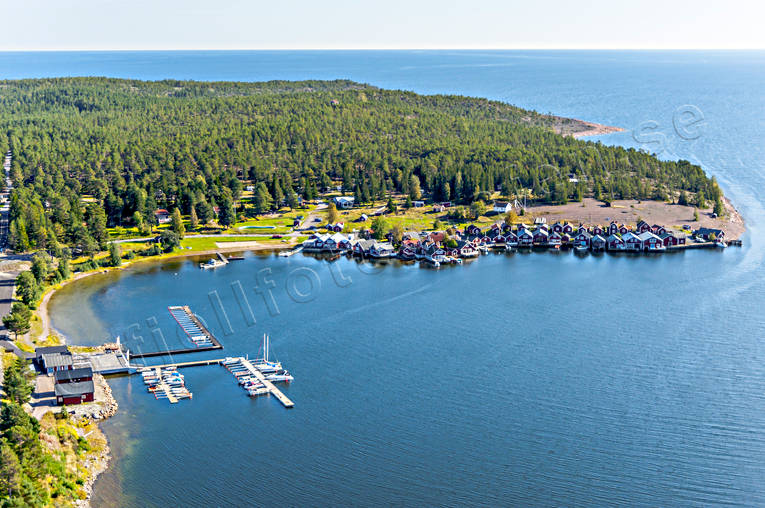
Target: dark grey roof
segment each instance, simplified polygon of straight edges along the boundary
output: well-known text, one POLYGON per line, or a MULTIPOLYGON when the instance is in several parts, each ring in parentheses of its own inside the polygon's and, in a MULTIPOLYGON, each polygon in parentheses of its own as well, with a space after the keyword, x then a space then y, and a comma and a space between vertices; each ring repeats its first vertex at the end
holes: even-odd
POLYGON ((87 367, 82 367, 69 370, 61 370, 56 372, 54 376, 57 383, 61 381, 69 381, 69 380, 93 376, 93 369, 89 366, 87 367))
POLYGON ((60 353, 54 353, 50 354, 42 354, 42 362, 46 368, 68 366, 73 364, 73 358, 71 354, 67 353, 64 354, 60 353))
POLYGON ((54 388, 56 396, 77 396, 89 393, 94 393, 94 385, 93 381, 83 381, 80 382, 56 384, 54 388))
POLYGON ((718 236, 725 233, 720 229, 715 229, 703 227, 700 227, 696 232, 696 234, 701 235, 705 235, 714 234, 718 236))
POLYGON ((35 349, 35 356, 39 359, 42 355, 46 354, 63 353, 68 353, 69 351, 67 345, 61 345, 58 346, 39 347, 35 349))

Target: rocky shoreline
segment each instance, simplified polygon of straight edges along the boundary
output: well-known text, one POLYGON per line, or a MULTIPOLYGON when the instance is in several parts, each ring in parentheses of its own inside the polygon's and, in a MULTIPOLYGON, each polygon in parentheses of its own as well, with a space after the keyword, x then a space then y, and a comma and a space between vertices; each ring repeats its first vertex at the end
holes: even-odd
MULTIPOLYGON (((70 409, 70 413, 76 416, 86 417, 95 422, 103 421, 117 413, 118 404, 112 393, 111 389, 103 376, 99 374, 94 374, 94 381, 96 392, 96 403, 82 406, 76 406, 70 409)), ((96 426, 96 438, 102 439, 105 445, 99 452, 87 458, 82 465, 88 472, 88 476, 82 487, 87 497, 74 503, 79 508, 90 508, 90 501, 93 491, 93 487, 99 475, 107 470, 111 457, 108 441, 102 431, 96 426)))

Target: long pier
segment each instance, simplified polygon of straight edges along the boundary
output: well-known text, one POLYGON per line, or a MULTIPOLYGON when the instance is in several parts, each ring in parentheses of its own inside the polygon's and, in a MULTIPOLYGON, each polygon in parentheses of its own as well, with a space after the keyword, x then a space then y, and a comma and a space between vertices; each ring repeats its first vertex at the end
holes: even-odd
POLYGON ((180 348, 178 349, 136 353, 130 352, 130 358, 148 358, 169 355, 175 355, 218 350, 224 347, 217 339, 194 314, 189 306, 169 306, 168 310, 173 317, 184 332, 196 346, 192 348, 180 348), (205 344, 199 346, 197 343, 205 344), (203 337, 202 341, 198 340, 203 337))
MULTIPOLYGON (((262 372, 255 368, 250 361, 244 358, 237 358, 242 365, 248 370, 250 374, 256 378, 265 386, 269 393, 274 395, 282 404, 287 409, 294 407, 294 403, 270 381, 266 379, 262 372)), ((206 360, 201 360, 185 362, 180 362, 158 365, 142 367, 137 368, 138 372, 158 370, 169 368, 181 368, 222 364, 227 359, 208 359, 206 360)))
POLYGON ((130 358, 146 358, 170 355, 175 355, 193 353, 222 349, 222 346, 207 346, 195 348, 187 348, 168 350, 140 353, 136 353, 130 352, 130 358))
POLYGON ((225 360, 223 359, 208 359, 206 360, 199 360, 186 362, 182 362, 170 363, 158 365, 153 365, 142 367, 137 367, 137 371, 140 372, 149 370, 153 370, 158 368, 163 369, 172 367, 179 368, 201 366, 220 364, 225 360))

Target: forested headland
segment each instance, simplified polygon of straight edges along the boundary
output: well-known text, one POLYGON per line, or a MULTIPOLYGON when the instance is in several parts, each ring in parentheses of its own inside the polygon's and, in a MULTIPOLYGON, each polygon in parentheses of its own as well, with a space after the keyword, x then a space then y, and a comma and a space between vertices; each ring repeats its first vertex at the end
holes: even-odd
POLYGON ((252 215, 265 212, 276 204, 297 207, 298 197, 310 200, 338 184, 361 204, 395 193, 410 194, 415 187, 434 200, 469 204, 497 192, 510 199, 521 194, 538 202, 561 203, 589 196, 606 201, 614 199, 647 199, 719 203, 722 195, 718 185, 698 166, 685 161, 662 161, 645 152, 565 137, 556 132, 567 124, 559 119, 491 100, 454 96, 428 96, 345 81, 321 81, 248 83, 168 81, 150 82, 101 78, 64 78, 0 82, 0 152, 13 152, 10 236, 11 245, 18 250, 68 246, 85 253, 105 248, 108 227, 153 222, 155 209, 177 210, 203 223, 217 217, 224 226, 233 223, 237 214, 252 215), (255 199, 246 205, 240 201, 244 182, 255 186, 255 199))

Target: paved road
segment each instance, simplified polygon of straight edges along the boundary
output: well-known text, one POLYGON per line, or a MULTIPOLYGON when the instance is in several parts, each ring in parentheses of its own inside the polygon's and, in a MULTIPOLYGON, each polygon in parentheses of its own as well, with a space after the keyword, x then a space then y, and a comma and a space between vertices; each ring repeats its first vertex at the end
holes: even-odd
POLYGON ((33 416, 39 420, 47 411, 54 411, 57 407, 54 386, 54 380, 53 376, 45 375, 38 375, 35 381, 35 389, 31 397, 30 404, 33 409, 33 416))
MULTIPOLYGON (((9 194, 12 189, 12 185, 9 174, 11 163, 11 156, 9 152, 5 157, 3 168, 5 173, 6 185, 0 197, 0 247, 3 251, 7 248, 9 206, 8 202, 9 194)), ((12 303, 15 284, 15 280, 20 272, 16 270, 5 272, 0 272, 0 319, 4 316, 10 313, 12 303)), ((0 347, 8 351, 15 353, 18 357, 26 358, 31 355, 19 349, 10 339, 9 333, 0 320, 0 347)), ((7 257, 4 252, 0 256, 0 261, 14 259, 7 257)))
POLYGON ((10 178, 11 156, 9 152, 5 157, 3 165, 5 176, 5 187, 2 193, 0 193, 0 248, 4 249, 7 248, 7 242, 9 222, 9 195, 13 187, 10 178))

